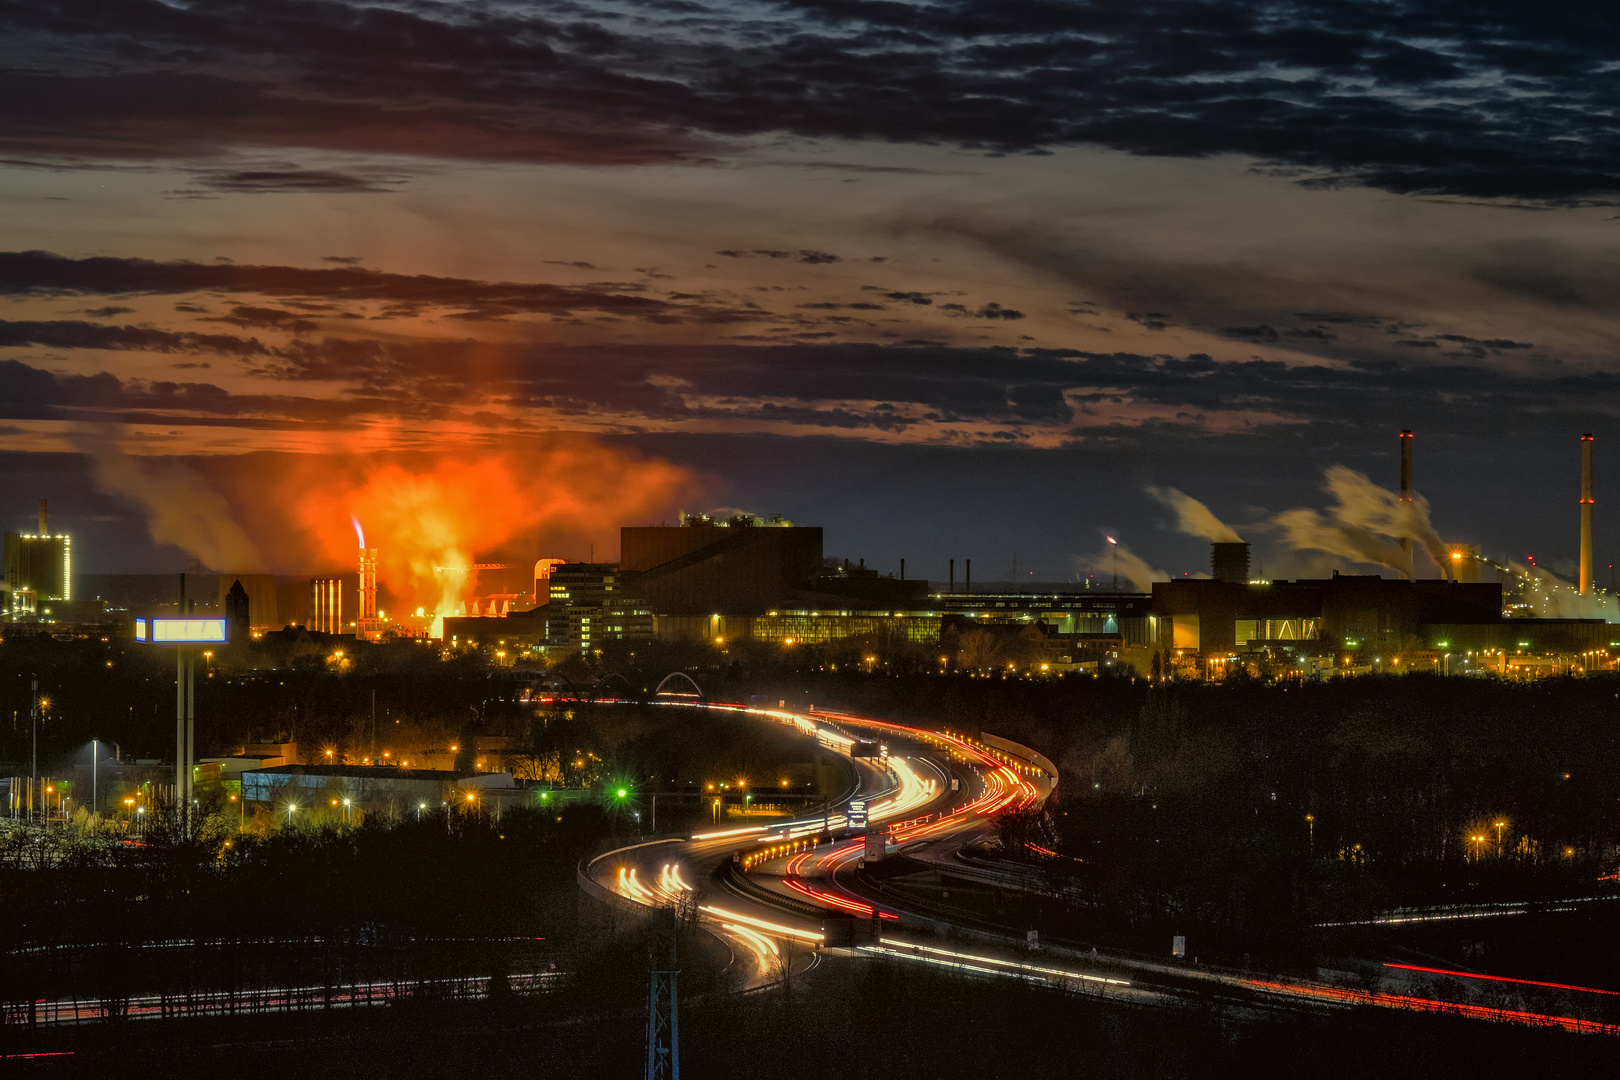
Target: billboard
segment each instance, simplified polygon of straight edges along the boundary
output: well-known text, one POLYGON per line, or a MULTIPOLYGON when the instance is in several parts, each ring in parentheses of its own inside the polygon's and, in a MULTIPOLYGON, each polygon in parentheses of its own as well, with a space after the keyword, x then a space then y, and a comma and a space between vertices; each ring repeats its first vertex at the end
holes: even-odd
POLYGON ((868 804, 866 799, 854 799, 849 802, 847 812, 847 825, 852 828, 866 828, 868 821, 868 804))
POLYGON ((135 636, 137 640, 155 643, 224 643, 226 639, 226 620, 222 618, 154 618, 135 620, 135 636))

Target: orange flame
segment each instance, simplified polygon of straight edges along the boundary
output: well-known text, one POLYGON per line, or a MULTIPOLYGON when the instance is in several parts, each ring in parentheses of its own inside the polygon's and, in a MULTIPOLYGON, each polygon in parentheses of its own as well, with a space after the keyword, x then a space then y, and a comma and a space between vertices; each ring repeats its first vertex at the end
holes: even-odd
POLYGON ((379 577, 396 599, 433 613, 435 634, 442 633, 442 617, 461 613, 476 583, 475 557, 519 544, 530 559, 538 542, 563 551, 597 541, 603 553, 613 549, 619 524, 655 518, 692 496, 696 485, 690 469, 581 440, 523 453, 456 453, 421 463, 357 458, 336 462, 324 457, 319 472, 302 468, 285 493, 293 518, 313 542, 316 556, 331 564, 346 565, 355 561, 356 521, 377 553, 379 577))

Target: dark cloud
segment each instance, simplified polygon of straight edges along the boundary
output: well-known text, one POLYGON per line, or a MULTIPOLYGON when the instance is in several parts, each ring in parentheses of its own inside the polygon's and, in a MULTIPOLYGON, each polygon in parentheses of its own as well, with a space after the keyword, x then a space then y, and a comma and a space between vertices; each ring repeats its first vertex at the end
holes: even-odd
POLYGON ((0 368, 0 395, 12 418, 100 410, 112 416, 156 415, 173 403, 199 424, 211 416, 234 422, 347 424, 379 416, 482 418, 502 416, 513 426, 556 424, 556 417, 656 427, 703 421, 722 427, 759 423, 834 428, 855 438, 915 430, 918 438, 989 438, 992 430, 1074 438, 1151 423, 1189 429, 1306 426, 1353 435, 1392 422, 1490 438, 1560 428, 1602 427, 1611 402, 1620 398, 1620 373, 1543 366, 1529 371, 1493 370, 1429 347, 1424 363, 1367 362, 1333 365, 1044 349, 950 347, 938 344, 539 345, 453 340, 407 342, 335 338, 264 343, 256 339, 77 323, 0 323, 0 347, 136 350, 185 355, 191 364, 218 354, 284 392, 240 396, 197 384, 123 383, 109 375, 65 377, 13 359, 0 368), (300 385, 318 388, 319 400, 290 392, 300 385))
POLYGON ((450 308, 482 317, 522 314, 569 315, 582 310, 661 323, 697 322, 715 324, 755 317, 751 313, 698 298, 677 303, 641 294, 641 286, 629 284, 571 287, 540 283, 500 283, 421 275, 399 275, 349 266, 315 269, 290 267, 155 261, 131 258, 101 257, 74 259, 37 251, 0 253, 0 295, 27 296, 172 294, 204 291, 318 299, 329 302, 381 301, 394 306, 384 314, 413 316, 428 306, 450 308))
POLYGON ((205 320, 227 323, 246 328, 265 328, 285 330, 295 333, 307 333, 318 329, 317 324, 286 310, 248 305, 236 305, 228 315, 205 320))
POLYGON ((1149 330, 1158 331, 1163 331, 1173 324, 1168 321, 1168 317, 1164 313, 1156 312, 1148 312, 1142 313, 1128 312, 1125 317, 1130 321, 1135 322, 1149 330))
POLYGON ((966 305, 951 303, 941 305, 941 310, 948 315, 954 317, 967 317, 992 320, 1020 320, 1025 317, 1023 312, 1003 307, 999 303, 991 302, 977 309, 970 309, 966 305))
POLYGON ((1222 335, 1234 339, 1262 343, 1274 343, 1278 341, 1280 336, 1274 328, 1268 325, 1262 324, 1254 327, 1226 327, 1221 329, 1222 335))
POLYGON ((780 260, 790 259, 807 264, 828 264, 842 261, 840 256, 828 252, 810 249, 788 250, 768 249, 741 250, 737 249, 716 250, 715 254, 731 258, 744 258, 756 256, 780 260))
POLYGON ((0 321, 0 348, 26 346, 66 349, 132 350, 163 353, 188 353, 207 352, 238 356, 264 355, 267 349, 256 340, 223 335, 176 332, 131 326, 117 327, 78 321, 0 321))
POLYGON ((290 166, 270 169, 203 170, 193 173, 193 180, 201 190, 226 193, 301 193, 344 194, 375 193, 396 191, 406 181, 398 176, 370 176, 331 170, 304 169, 290 166))
POLYGON ((21 160, 190 157, 229 147, 304 147, 501 161, 646 162, 713 155, 726 139, 780 133, 889 141, 944 142, 1002 152, 1092 142, 1143 155, 1247 155, 1307 184, 1366 183, 1396 191, 1569 203, 1613 197, 1620 187, 1612 130, 1620 89, 1610 73, 1620 48, 1613 13, 1600 5, 1460 5, 1454 0, 1411 0, 1378 6, 1326 0, 1160 0, 1151 3, 1033 0, 743 0, 716 6, 633 0, 612 9, 548 0, 519 5, 362 5, 342 0, 232 0, 179 6, 155 0, 2 0, 0 148, 21 160))

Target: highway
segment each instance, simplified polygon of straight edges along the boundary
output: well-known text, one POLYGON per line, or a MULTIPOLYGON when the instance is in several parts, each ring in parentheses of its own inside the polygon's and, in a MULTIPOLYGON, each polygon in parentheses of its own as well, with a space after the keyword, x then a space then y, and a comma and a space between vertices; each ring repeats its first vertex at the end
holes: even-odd
POLYGON ((866 856, 865 829, 850 823, 863 803, 868 828, 885 828, 890 852, 926 842, 943 854, 994 829, 994 816, 1007 809, 1038 805, 1054 787, 1057 777, 1033 764, 948 733, 842 714, 724 705, 707 707, 742 712, 795 728, 801 735, 850 760, 859 779, 853 790, 831 803, 824 814, 724 828, 621 848, 596 857, 585 870, 592 882, 626 901, 647 906, 689 906, 751 966, 746 982, 758 986, 777 979, 788 954, 833 946, 827 938, 854 918, 899 926, 904 914, 862 898, 838 878, 839 871, 854 867, 866 856), (893 745, 886 758, 852 757, 858 743, 874 739, 893 745))
POLYGON ((788 726, 851 760, 859 782, 822 815, 737 826, 620 848, 593 859, 584 873, 597 889, 631 905, 684 907, 731 946, 746 989, 779 982, 786 964, 816 964, 822 958, 874 957, 953 970, 975 977, 1025 980, 1138 1005, 1185 1005, 1190 998, 1219 1000, 1230 1016, 1260 1016, 1280 1010, 1377 1006, 1620 1036, 1607 1004, 1615 992, 1383 963, 1373 989, 1363 973, 1321 971, 1311 980, 1041 943, 1038 952, 1005 932, 864 895, 856 870, 867 856, 867 832, 880 827, 887 834, 886 857, 897 853, 965 879, 1007 890, 1027 889, 1036 883, 1025 865, 963 859, 961 849, 993 832, 997 814, 1040 805, 1058 783, 1053 765, 1038 753, 1002 740, 975 741, 954 734, 839 713, 683 702, 670 704, 741 712, 788 726), (852 757, 859 742, 886 742, 887 758, 852 757), (859 828, 858 807, 865 803, 868 828, 859 828))

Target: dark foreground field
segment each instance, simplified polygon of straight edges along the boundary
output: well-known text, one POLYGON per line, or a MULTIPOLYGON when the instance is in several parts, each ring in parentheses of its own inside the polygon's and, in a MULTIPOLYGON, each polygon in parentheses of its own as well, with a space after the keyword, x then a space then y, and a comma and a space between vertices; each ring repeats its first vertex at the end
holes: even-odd
MULTIPOLYGON (((998 981, 991 984, 868 963, 829 965, 797 980, 790 995, 777 990, 746 996, 716 994, 687 1004, 682 1015, 682 1069, 689 1078, 752 1080, 761 1076, 939 1078, 1085 1075, 1100 1078, 1215 1077, 1608 1077, 1620 1062, 1620 1043, 1606 1039, 1431 1017, 1369 1012, 1299 1015, 1261 1024, 1239 1022, 1195 1006, 1177 1012, 1132 1010, 998 981)), ((644 1013, 628 979, 620 983, 617 1006, 583 987, 578 992, 599 1007, 584 1014, 567 995, 536 1001, 394 1009, 238 1022, 196 1022, 86 1031, 49 1038, 11 1052, 72 1051, 71 1055, 7 1060, 0 1069, 18 1076, 142 1076, 172 1074, 347 1080, 447 1077, 579 1079, 639 1076, 642 1068, 644 1013)))

